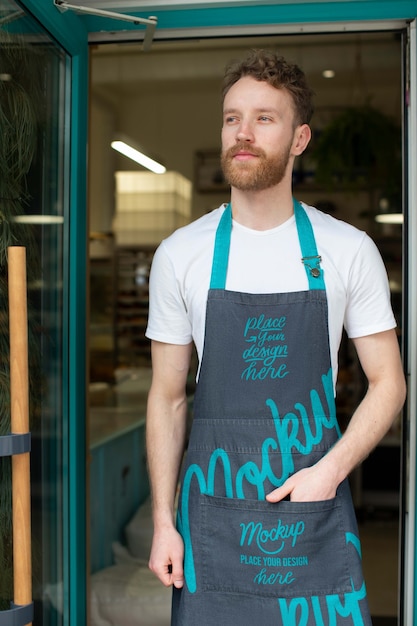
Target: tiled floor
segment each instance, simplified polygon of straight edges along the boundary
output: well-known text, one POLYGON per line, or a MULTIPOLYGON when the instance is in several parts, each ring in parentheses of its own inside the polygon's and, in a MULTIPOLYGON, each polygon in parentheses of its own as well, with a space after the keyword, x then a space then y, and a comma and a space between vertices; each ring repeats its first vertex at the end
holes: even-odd
POLYGON ((375 618, 372 626, 393 626, 397 624, 398 584, 398 564, 399 534, 398 519, 369 519, 360 523, 360 533, 362 545, 363 561, 363 566, 371 613, 375 618))

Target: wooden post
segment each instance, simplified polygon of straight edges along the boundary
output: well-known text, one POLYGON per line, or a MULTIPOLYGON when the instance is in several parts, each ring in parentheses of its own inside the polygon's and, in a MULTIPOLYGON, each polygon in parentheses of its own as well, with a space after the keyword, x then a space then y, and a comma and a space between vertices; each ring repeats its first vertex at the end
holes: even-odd
MULTIPOLYGON (((29 432, 29 389, 28 366, 28 331, 27 308, 26 259, 26 251, 24 247, 8 247, 9 312, 10 354, 11 433, 16 434, 24 434, 29 432)), ((30 453, 12 455, 13 537, 14 605, 26 605, 32 602, 31 527, 30 478, 30 453)))

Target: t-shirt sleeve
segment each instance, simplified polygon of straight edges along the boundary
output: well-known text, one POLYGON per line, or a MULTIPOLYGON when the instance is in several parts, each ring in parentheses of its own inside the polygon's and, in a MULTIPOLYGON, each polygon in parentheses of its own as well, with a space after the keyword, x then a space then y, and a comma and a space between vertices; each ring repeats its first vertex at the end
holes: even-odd
POLYGON ((364 234, 363 238, 352 263, 348 282, 349 286, 344 324, 347 333, 350 338, 356 338, 382 332, 396 327, 396 322, 392 310, 387 272, 378 249, 370 237, 364 234))
POLYGON ((191 325, 187 315, 186 307, 182 296, 179 282, 177 278, 174 266, 165 248, 163 241, 156 251, 152 263, 149 284, 149 312, 146 336, 150 339, 166 343, 185 345, 192 341, 191 325))

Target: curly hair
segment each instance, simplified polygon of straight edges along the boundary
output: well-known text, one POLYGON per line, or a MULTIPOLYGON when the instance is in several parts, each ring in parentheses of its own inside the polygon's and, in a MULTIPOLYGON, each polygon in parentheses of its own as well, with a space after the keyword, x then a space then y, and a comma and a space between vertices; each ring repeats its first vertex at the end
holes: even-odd
POLYGON ((311 119, 314 109, 312 100, 314 93, 308 86, 304 72, 296 65, 287 62, 285 58, 267 50, 253 50, 245 59, 233 62, 226 67, 222 89, 223 100, 231 87, 240 79, 247 76, 254 78, 255 80, 267 82, 276 89, 284 89, 289 93, 293 100, 296 119, 297 124, 309 123, 311 119))

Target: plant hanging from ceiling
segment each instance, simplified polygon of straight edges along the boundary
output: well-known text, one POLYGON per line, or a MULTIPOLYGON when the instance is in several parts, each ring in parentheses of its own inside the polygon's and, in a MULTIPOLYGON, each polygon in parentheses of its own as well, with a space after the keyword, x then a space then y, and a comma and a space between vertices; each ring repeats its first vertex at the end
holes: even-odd
POLYGON ((367 189, 380 189, 387 195, 392 197, 401 193, 401 129, 394 120, 369 105, 346 108, 325 128, 318 138, 312 151, 312 157, 316 163, 315 175, 317 183, 327 188, 367 189))
POLYGON ((357 37, 352 69, 353 81, 350 92, 351 104, 336 116, 314 141, 311 155, 316 164, 315 177, 318 184, 328 189, 340 189, 353 190, 366 189, 379 192, 394 202, 400 202, 402 183, 402 147, 401 128, 395 120, 371 105, 372 95, 368 89, 368 82, 364 76, 362 54, 362 37, 359 33, 357 37))

